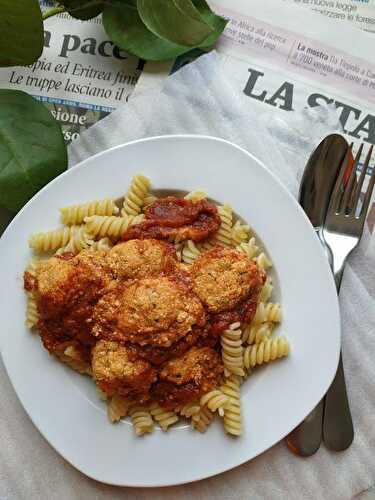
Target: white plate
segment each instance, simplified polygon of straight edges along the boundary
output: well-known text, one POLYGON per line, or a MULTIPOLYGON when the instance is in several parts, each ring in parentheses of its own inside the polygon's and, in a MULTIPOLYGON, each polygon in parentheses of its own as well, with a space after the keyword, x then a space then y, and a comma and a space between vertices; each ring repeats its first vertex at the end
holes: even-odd
POLYGON ((0 289, 1 345, 3 358, 10 378, 19 398, 35 425, 54 448, 75 467, 92 478, 109 484, 134 486, 165 486, 199 480, 225 471, 253 458, 273 445, 291 431, 311 410, 328 388, 337 367, 340 343, 339 308, 333 281, 324 254, 306 217, 296 202, 263 165, 247 152, 223 140, 194 136, 171 136, 142 140, 118 147, 93 157, 57 178, 35 196, 17 216, 0 240, 0 264, 2 283, 0 289), (70 204, 110 196, 119 197, 125 192, 132 176, 141 171, 151 178, 155 188, 206 189, 214 199, 232 204, 238 214, 247 220, 261 238, 275 265, 279 285, 277 295, 283 306, 284 319, 279 332, 288 336, 293 347, 290 357, 258 371, 242 386, 242 397, 245 433, 240 439, 233 439, 225 435, 219 422, 202 435, 185 426, 173 429, 167 434, 157 430, 150 436, 137 439, 127 421, 114 426, 108 423, 104 404, 98 400, 93 383, 57 362, 41 347, 38 337, 24 327, 25 305, 22 277, 24 268, 31 256, 26 243, 31 232, 47 230, 58 226, 58 208, 70 204))

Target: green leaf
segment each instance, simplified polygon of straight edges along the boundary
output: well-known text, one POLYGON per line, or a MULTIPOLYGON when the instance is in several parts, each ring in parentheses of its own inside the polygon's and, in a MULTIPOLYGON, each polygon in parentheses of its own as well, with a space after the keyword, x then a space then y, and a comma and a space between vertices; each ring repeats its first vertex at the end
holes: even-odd
POLYGON ((97 17, 103 10, 105 4, 100 0, 59 0, 59 3, 65 7, 71 16, 81 20, 86 20, 97 17))
POLYGON ((227 25, 228 21, 222 17, 215 14, 211 9, 205 0, 192 0, 193 4, 199 11, 202 17, 206 22, 214 31, 199 47, 209 47, 213 45, 220 36, 223 31, 227 25))
POLYGON ((42 16, 38 0, 0 0, 0 66, 7 66, 26 65, 31 64, 39 58, 42 52, 44 40, 42 16))
POLYGON ((211 27, 204 19, 190 0, 137 0, 137 6, 139 14, 143 22, 148 29, 157 36, 176 44, 185 46, 194 47, 199 45, 205 41, 214 31, 211 27))
POLYGON ((149 31, 143 23, 135 7, 128 3, 117 2, 112 6, 106 7, 103 13, 103 24, 106 31, 112 41, 122 49, 127 51, 143 59, 160 61, 174 58, 190 50, 190 47, 183 46, 169 42, 158 37, 149 31))
POLYGON ((67 152, 60 126, 54 119, 46 107, 24 92, 12 90, 6 90, 0 89, 0 205, 12 211, 17 211, 37 192, 45 185, 67 168, 67 152))

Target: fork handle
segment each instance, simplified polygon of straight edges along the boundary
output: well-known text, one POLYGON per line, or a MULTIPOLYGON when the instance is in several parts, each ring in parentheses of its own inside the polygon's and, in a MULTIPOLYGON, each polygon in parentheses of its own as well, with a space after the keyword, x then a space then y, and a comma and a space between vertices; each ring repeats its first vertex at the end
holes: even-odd
POLYGON ((324 403, 324 397, 318 404, 302 422, 287 436, 286 441, 289 450, 295 454, 302 457, 308 457, 316 453, 320 446, 322 439, 322 427, 324 403))
POLYGON ((352 419, 347 395, 344 371, 342 358, 342 354, 340 353, 339 365, 334 379, 325 397, 325 406, 323 424, 323 438, 326 445, 329 449, 336 451, 345 451, 351 444, 354 437, 354 432, 352 419))

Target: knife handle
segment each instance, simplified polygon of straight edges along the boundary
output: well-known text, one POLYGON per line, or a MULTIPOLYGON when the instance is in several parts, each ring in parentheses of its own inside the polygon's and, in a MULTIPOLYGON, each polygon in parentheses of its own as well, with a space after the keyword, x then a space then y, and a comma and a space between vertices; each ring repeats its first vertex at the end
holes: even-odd
POLYGON ((334 379, 326 395, 323 425, 323 438, 326 445, 329 449, 336 451, 345 451, 351 444, 354 437, 354 429, 347 395, 344 371, 342 358, 342 354, 340 353, 339 365, 334 379))
POLYGON ((308 457, 316 453, 320 446, 322 438, 322 427, 324 403, 324 397, 318 404, 302 422, 287 436, 286 441, 288 448, 297 455, 304 457, 308 457))

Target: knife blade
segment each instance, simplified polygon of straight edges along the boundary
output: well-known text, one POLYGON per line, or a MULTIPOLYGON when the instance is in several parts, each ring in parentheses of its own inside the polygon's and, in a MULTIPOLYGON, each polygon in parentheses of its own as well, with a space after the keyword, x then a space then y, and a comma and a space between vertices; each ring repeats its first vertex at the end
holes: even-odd
MULTIPOLYGON (((324 139, 313 152, 306 165, 300 187, 299 202, 309 219, 326 253, 328 260, 331 261, 331 255, 325 244, 323 234, 323 227, 332 191, 341 165, 347 151, 348 145, 347 141, 340 134, 331 134, 324 139)), ((311 456, 319 449, 322 439, 322 429, 324 402, 324 397, 307 417, 287 436, 286 441, 288 447, 293 453, 304 457, 311 456)))

